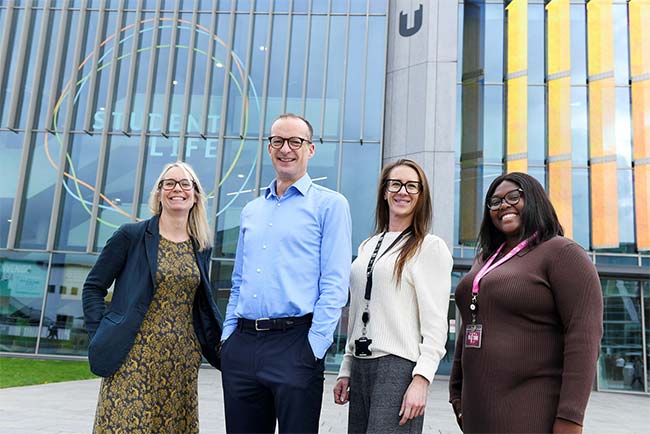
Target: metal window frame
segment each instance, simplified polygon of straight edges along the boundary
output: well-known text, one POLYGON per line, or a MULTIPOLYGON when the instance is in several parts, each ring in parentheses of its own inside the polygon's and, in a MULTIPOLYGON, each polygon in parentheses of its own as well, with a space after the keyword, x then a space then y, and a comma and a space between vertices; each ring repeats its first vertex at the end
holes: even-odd
POLYGON ((18 55, 16 61, 15 77, 11 86, 14 90, 9 106, 7 128, 15 132, 19 127, 16 123, 18 116, 18 108, 23 96, 23 90, 26 82, 25 71, 29 61, 26 57, 30 40, 30 33, 32 26, 33 8, 30 1, 24 8, 24 14, 22 24, 22 28, 20 32, 20 41, 18 45, 18 55))
MULTIPOLYGON (((149 117, 143 116, 138 156, 138 163, 134 182, 133 201, 133 205, 131 213, 132 220, 137 220, 140 209, 140 200, 142 196, 144 172, 149 133, 148 131, 149 117)), ((156 48, 158 44, 159 34, 160 33, 159 24, 161 14, 162 0, 158 0, 154 17, 155 24, 152 33, 150 62, 148 66, 147 79, 147 84, 145 92, 145 103, 143 109, 143 113, 150 113, 153 97, 153 84, 158 54, 156 48)))
POLYGON ((53 64, 54 66, 53 76, 50 82, 52 90, 48 104, 48 108, 46 117, 45 130, 51 133, 55 131, 54 120, 54 109, 62 84, 62 76, 64 68, 62 64, 63 60, 63 54, 66 49, 66 43, 70 34, 70 30, 67 25, 71 12, 70 8, 61 8, 61 16, 59 22, 59 31, 56 52, 53 64))
MULTIPOLYGON (((129 138, 131 134, 130 121, 130 117, 133 110, 135 90, 137 81, 136 76, 138 64, 138 48, 140 44, 140 32, 138 31, 141 25, 143 12, 143 0, 139 0, 135 13, 136 13, 136 24, 133 33, 131 53, 131 61, 129 69, 124 111, 127 116, 123 116, 121 132, 129 138)), ((140 133, 145 134, 146 130, 144 130, 140 133)), ((148 117, 145 125, 148 125, 148 117)), ((126 9, 124 13, 129 13, 126 9)), ((124 7, 122 3, 120 7, 124 7)))
MULTIPOLYGON (((168 66, 165 87, 165 99, 162 123, 161 134, 166 138, 168 138, 170 134, 169 123, 171 112, 172 88, 172 82, 174 79, 175 71, 176 55, 178 36, 178 30, 180 10, 180 2, 175 2, 172 28, 170 46, 170 51, 168 61, 168 66)), ((182 154, 179 149, 179 154, 178 158, 182 159, 182 154)))
POLYGON ((301 93, 302 102, 301 109, 301 116, 305 117, 306 113, 307 86, 310 60, 311 38, 312 16, 312 12, 313 0, 309 0, 308 9, 306 17, 307 21, 306 38, 305 51, 303 55, 304 62, 303 83, 301 93))
MULTIPOLYGON (((246 63, 244 66, 245 70, 245 74, 243 78, 242 89, 242 109, 244 100, 248 97, 249 83, 248 77, 250 76, 253 49, 252 45, 253 41, 254 28, 255 16, 254 12, 255 2, 252 0, 249 13, 249 27, 246 58, 246 63)), ((245 138, 243 133, 245 121, 244 116, 244 110, 242 110, 240 116, 239 129, 240 137, 245 138)))
MULTIPOLYGON (((92 59, 90 76, 88 80, 88 90, 86 106, 86 110, 82 130, 88 134, 92 134, 93 109, 96 102, 98 89, 97 76, 98 72, 97 70, 100 52, 97 52, 92 59)), ((107 18, 106 7, 106 0, 101 0, 99 8, 99 17, 96 31, 94 47, 99 48, 102 41, 107 18)), ((116 39, 114 52, 118 50, 117 40, 116 39)), ((112 69, 116 69, 116 65, 114 62, 112 69)), ((123 3, 119 5, 120 9, 123 7, 123 3)), ((115 61, 115 56, 113 56, 113 60, 115 61)))
MULTIPOLYGON (((72 122, 74 117, 75 107, 74 99, 71 95, 68 101, 66 115, 63 130, 63 142, 61 147, 57 177, 54 186, 54 196, 46 247, 48 251, 54 250, 56 242, 59 238, 58 229, 61 211, 64 177, 66 167, 68 151, 72 137, 71 130, 72 122)), ((88 0, 82 0, 78 22, 77 35, 74 52, 72 60, 74 65, 80 64, 82 57, 82 52, 85 39, 85 33, 88 23, 88 0)), ((70 83, 77 83, 80 72, 78 68, 72 68, 70 83)))
MULTIPOLYGON (((188 134, 187 130, 188 126, 188 121, 191 110, 191 101, 193 81, 193 76, 195 60, 196 37, 197 31, 191 31, 188 54, 188 60, 185 72, 186 79, 183 100, 183 115, 181 119, 181 123, 179 135, 178 152, 178 159, 182 161, 186 161, 185 148, 185 139, 188 134)), ((198 2, 195 2, 193 11, 192 12, 192 25, 193 29, 196 29, 198 24, 198 2)))
POLYGON ((324 121, 326 104, 327 86, 327 77, 329 62, 329 45, 332 20, 333 16, 331 11, 332 7, 332 0, 328 0, 327 17, 327 26, 325 38, 325 48, 323 58, 325 60, 323 63, 323 80, 321 96, 321 113, 319 130, 320 128, 320 138, 321 144, 324 131, 324 121))
MULTIPOLYGON (((36 91, 31 94, 24 133, 21 159, 19 165, 19 172, 17 187, 11 215, 11 221, 8 235, 7 246, 10 249, 14 249, 18 230, 21 211, 24 202, 24 198, 26 183, 26 178, 29 165, 30 155, 33 151, 33 145, 34 141, 32 139, 35 119, 37 115, 36 109, 40 95, 40 91, 36 91)), ((38 64, 35 71, 33 85, 34 89, 41 90, 41 83, 44 77, 46 68, 43 67, 45 48, 48 40, 50 16, 52 11, 48 3, 44 9, 40 36, 37 49, 38 64)))
POLYGON ((293 20, 294 16, 293 9, 293 0, 290 0, 289 7, 289 11, 287 15, 288 21, 287 30, 287 34, 285 46, 285 57, 283 71, 283 83, 282 87, 281 108, 281 113, 286 113, 287 99, 287 94, 289 78, 289 61, 291 53, 292 39, 293 20))
MULTIPOLYGON (((8 62, 9 50, 11 37, 2 38, 2 43, 0 47, 0 89, 5 88, 5 82, 8 78, 8 74, 10 67, 10 63, 8 62)), ((15 0, 9 0, 7 6, 3 29, 9 29, 9 32, 14 33, 16 32, 11 32, 14 19, 15 5, 15 0)), ((0 117, 4 106, 4 92, 0 92, 0 117)))
MULTIPOLYGON (((99 219, 99 204, 105 180, 109 156, 109 141, 111 137, 108 133, 111 128, 112 122, 105 122, 101 137, 95 182, 95 189, 93 195, 93 202, 86 246, 86 253, 93 253, 96 241, 97 225, 100 224, 99 219)), ((110 70, 109 81, 105 111, 112 114, 115 96, 117 89, 116 85, 118 72, 117 62, 119 51, 118 40, 116 39, 114 48, 111 57, 111 61, 113 66, 110 70)), ((117 10, 116 28, 116 34, 118 34, 123 24, 125 13, 124 6, 121 2, 117 10)), ((101 6, 105 9, 105 2, 101 6)), ((102 14, 107 13, 103 9, 102 14)), ((129 116, 125 116, 126 118, 130 117, 130 111, 129 116)), ((88 113, 92 112, 88 109, 88 113)))
POLYGON ((219 15, 217 12, 218 4, 215 0, 212 7, 211 16, 212 17, 210 30, 211 32, 208 44, 207 59, 205 73, 205 79, 203 97, 200 132, 199 134, 203 139, 207 139, 208 135, 207 129, 210 106, 210 99, 213 76, 213 69, 214 67, 211 60, 214 55, 216 43, 215 42, 215 37, 217 37, 218 21, 219 15))
POLYGON ((341 179, 343 152, 343 142, 344 124, 346 108, 346 90, 348 75, 348 61, 350 42, 349 38, 351 23, 351 16, 349 12, 350 4, 348 0, 348 12, 346 16, 346 29, 345 38, 346 44, 345 48, 342 68, 343 72, 343 80, 341 86, 341 92, 340 101, 341 101, 339 134, 338 145, 338 164, 337 171, 336 190, 341 191, 341 179))

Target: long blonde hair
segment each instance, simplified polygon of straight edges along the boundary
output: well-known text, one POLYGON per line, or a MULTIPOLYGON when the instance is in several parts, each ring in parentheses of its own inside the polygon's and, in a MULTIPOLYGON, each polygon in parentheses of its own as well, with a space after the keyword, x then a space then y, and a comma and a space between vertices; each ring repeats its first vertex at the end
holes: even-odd
POLYGON ((195 172, 188 163, 177 161, 177 162, 166 164, 155 182, 150 194, 148 203, 149 208, 153 215, 160 215, 162 211, 162 206, 160 198, 161 192, 159 186, 165 175, 171 168, 177 167, 184 171, 194 183, 195 204, 190 210, 187 225, 188 234, 198 243, 200 251, 206 249, 212 246, 212 237, 210 228, 208 223, 206 205, 207 199, 202 186, 195 172))

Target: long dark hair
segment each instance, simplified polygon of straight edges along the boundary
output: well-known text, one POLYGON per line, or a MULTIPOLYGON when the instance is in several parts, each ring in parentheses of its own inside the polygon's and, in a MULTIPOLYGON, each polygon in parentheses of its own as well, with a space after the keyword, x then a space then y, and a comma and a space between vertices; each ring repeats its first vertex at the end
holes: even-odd
POLYGON ((492 197, 497 187, 504 181, 509 181, 519 186, 523 191, 524 205, 521 217, 523 227, 519 236, 520 241, 529 238, 537 231, 537 237, 530 242, 531 247, 558 235, 563 236, 564 232, 553 206, 541 184, 534 178, 527 174, 519 172, 512 172, 498 177, 490 184, 485 197, 483 218, 479 232, 478 241, 477 257, 484 261, 490 257, 506 239, 503 233, 498 230, 492 222, 490 211, 485 205, 488 199, 492 197))
POLYGON ((422 185, 422 189, 417 196, 417 201, 414 210, 412 226, 412 230, 403 243, 398 257, 394 271, 394 276, 399 286, 401 279, 402 273, 406 263, 417 251, 421 245, 430 228, 432 212, 432 207, 428 182, 425 174, 422 168, 415 162, 409 159, 400 159, 384 167, 382 171, 377 193, 377 202, 375 214, 375 235, 389 230, 389 209, 387 200, 385 198, 387 181, 390 177, 390 173, 395 167, 404 166, 412 168, 417 174, 422 185))

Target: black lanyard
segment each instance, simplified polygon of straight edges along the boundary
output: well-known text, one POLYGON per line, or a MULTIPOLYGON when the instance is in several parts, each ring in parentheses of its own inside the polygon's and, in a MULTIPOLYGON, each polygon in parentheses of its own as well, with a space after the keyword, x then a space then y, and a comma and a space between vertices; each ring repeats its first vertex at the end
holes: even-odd
POLYGON ((366 308, 362 315, 362 320, 365 327, 369 320, 368 303, 371 297, 374 263, 382 257, 388 252, 406 235, 412 232, 412 227, 409 227, 401 232, 389 247, 378 257, 377 256, 382 243, 385 236, 386 232, 382 233, 379 239, 367 266, 367 278, 364 298, 367 300, 366 304, 366 308))

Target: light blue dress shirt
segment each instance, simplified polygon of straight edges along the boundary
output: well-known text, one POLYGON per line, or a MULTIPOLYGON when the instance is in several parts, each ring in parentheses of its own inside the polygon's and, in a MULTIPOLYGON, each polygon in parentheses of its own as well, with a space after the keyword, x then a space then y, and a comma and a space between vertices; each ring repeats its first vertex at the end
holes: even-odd
POLYGON ((334 331, 340 317, 341 309, 347 302, 351 260, 351 220, 348 202, 341 194, 313 183, 306 173, 279 198, 276 193, 276 181, 272 182, 265 190, 263 195, 247 204, 242 211, 236 257, 232 278, 232 288, 223 329, 222 340, 227 339, 236 328, 238 318, 254 319, 265 318, 299 317, 313 312, 313 318, 308 337, 314 356, 323 358, 332 341, 334 331))

